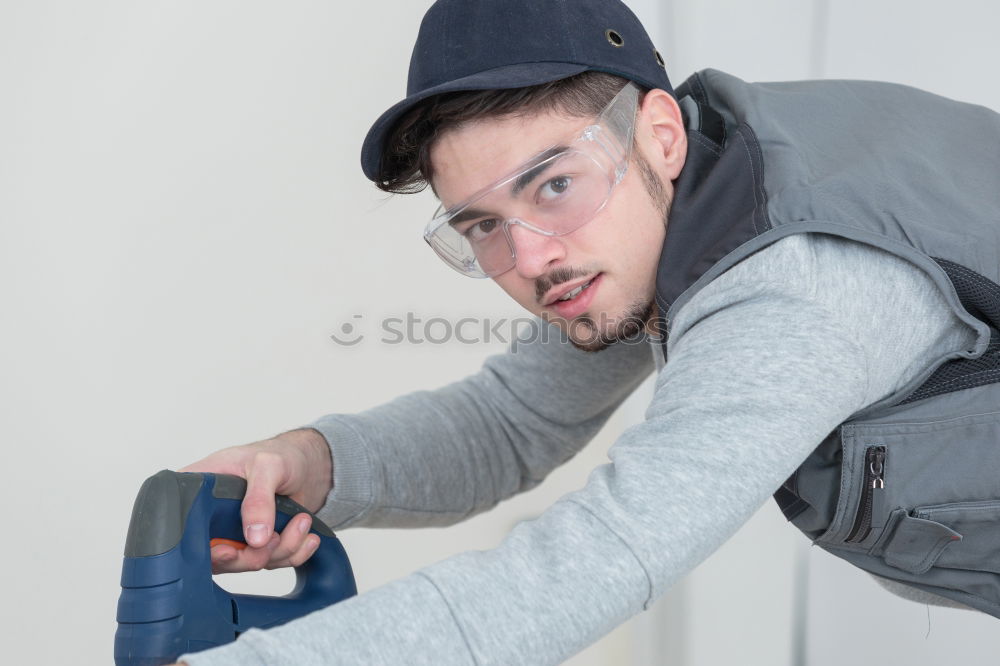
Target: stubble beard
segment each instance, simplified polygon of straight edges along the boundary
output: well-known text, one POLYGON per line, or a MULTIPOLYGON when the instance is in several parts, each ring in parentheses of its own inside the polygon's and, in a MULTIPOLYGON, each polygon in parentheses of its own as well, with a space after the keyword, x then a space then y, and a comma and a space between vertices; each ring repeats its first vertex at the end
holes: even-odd
MULTIPOLYGON (((569 340, 576 348, 586 352, 599 352, 619 342, 632 343, 645 341, 645 332, 656 310, 653 299, 637 299, 630 304, 615 322, 597 322, 586 312, 570 324, 569 340)), ((642 177, 646 191, 661 216, 666 227, 672 202, 662 182, 639 150, 633 152, 635 165, 642 177)))
POLYGON ((599 323, 588 314, 581 315, 571 323, 568 338, 571 344, 582 351, 596 353, 618 343, 639 343, 644 341, 646 327, 653 315, 654 309, 653 301, 638 300, 630 304, 616 321, 599 323))

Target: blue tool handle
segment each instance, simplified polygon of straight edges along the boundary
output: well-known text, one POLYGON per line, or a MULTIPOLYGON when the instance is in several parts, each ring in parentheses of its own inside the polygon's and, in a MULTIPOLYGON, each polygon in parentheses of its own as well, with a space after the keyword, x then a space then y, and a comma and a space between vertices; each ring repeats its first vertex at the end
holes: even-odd
MULTIPOLYGON (((330 605, 330 598, 339 600, 356 593, 353 576, 345 551, 331 531, 314 516, 312 532, 319 537, 320 543, 315 553, 304 563, 295 569, 296 585, 290 593, 282 597, 228 593, 223 590, 231 599, 236 631, 241 632, 251 628, 268 628, 330 605)), ((236 540, 242 540, 241 496, 238 500, 231 498, 213 498, 211 523, 209 529, 209 539, 221 537, 236 540)), ((309 511, 287 498, 278 496, 276 505, 275 531, 282 532, 293 516, 309 511)))
MULTIPOLYGON (((273 627, 357 594, 354 579, 346 553, 333 532, 314 515, 311 530, 320 537, 320 547, 306 563, 296 568, 296 585, 292 592, 282 597, 232 594, 215 583, 212 577, 210 541, 214 537, 243 541, 241 507, 247 483, 236 476, 162 471, 146 480, 135 502, 125 547, 115 641, 115 662, 117 666, 155 666, 174 662, 178 656, 229 643, 250 628, 273 627)), ((292 517, 307 510, 286 497, 276 496, 276 530, 284 529, 292 517)))

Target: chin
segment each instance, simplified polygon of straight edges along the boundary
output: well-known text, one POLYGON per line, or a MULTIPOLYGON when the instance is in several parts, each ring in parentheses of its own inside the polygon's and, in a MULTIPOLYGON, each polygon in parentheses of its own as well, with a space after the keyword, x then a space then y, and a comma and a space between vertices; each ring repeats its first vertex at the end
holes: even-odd
POLYGON ((570 341, 576 348, 586 352, 598 352, 618 343, 634 344, 646 342, 646 329, 654 311, 653 302, 639 300, 632 303, 621 315, 612 319, 605 313, 601 313, 595 317, 588 313, 577 318, 569 324, 568 336, 570 341))

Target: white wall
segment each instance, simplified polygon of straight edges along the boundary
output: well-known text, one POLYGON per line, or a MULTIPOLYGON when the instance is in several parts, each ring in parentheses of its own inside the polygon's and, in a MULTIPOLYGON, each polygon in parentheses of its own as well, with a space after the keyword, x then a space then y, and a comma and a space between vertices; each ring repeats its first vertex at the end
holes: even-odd
MULTIPOLYGON (((518 317, 518 310, 492 285, 457 277, 430 255, 418 236, 434 205, 428 196, 386 198, 369 185, 356 165, 361 141, 372 119, 402 95, 409 52, 427 0, 357 3, 349 17, 339 3, 241 1, 149 3, 38 1, 0 3, 0 300, 4 314, 0 355, 0 430, 6 439, 7 473, 0 494, 9 516, 0 580, 6 601, 0 611, 9 663, 109 663, 122 548, 133 496, 145 477, 163 467, 178 467, 222 446, 252 441, 334 411, 360 410, 408 390, 441 385, 477 368, 483 355, 503 345, 384 346, 373 339, 376 318, 413 311, 421 315, 518 317), (359 323, 370 338, 348 350, 327 338, 346 322, 359 323)), ((831 75, 895 79, 1000 107, 989 69, 998 58, 988 31, 998 12, 991 3, 960 0, 942 8, 927 2, 712 2, 630 2, 651 28, 677 84, 696 67, 715 66, 755 80, 831 75)), ((783 664, 794 658, 792 571, 800 538, 768 506, 734 540, 667 596, 663 603, 573 660, 571 664, 783 664)), ((446 530, 402 531, 351 530, 342 534, 363 590, 463 549, 491 547, 518 520, 536 514, 562 493, 580 486, 618 431, 642 411, 640 394, 589 449, 537 490, 472 521, 446 530)), ((237 585, 274 590, 289 582, 277 573, 237 585)), ((832 608, 834 590, 815 591, 809 603, 832 608)), ((810 636, 826 656, 849 646, 822 643, 810 636)))
MULTIPOLYGON (((386 346, 378 343, 377 318, 395 315, 520 317, 517 307, 490 283, 461 279, 432 256, 419 236, 434 207, 429 196, 388 198, 374 189, 357 168, 361 141, 372 120, 402 94, 410 48, 427 2, 362 3, 348 16, 339 3, 201 2, 138 3, 110 0, 84 4, 45 0, 0 4, 0 298, 4 312, 0 426, 8 453, 2 501, 11 508, 1 574, 6 662, 108 664, 111 659, 122 550, 132 502, 142 480, 163 467, 176 468, 215 449, 268 436, 332 411, 354 412, 414 389, 438 386, 477 369, 484 355, 505 345, 386 346), (370 339, 348 350, 327 338, 345 323, 358 323, 370 339), (59 639, 52 640, 54 608, 59 639)), ((605 434, 599 444, 555 474, 550 484, 485 516, 448 530, 400 531, 352 530, 341 534, 364 590, 463 549, 492 547, 518 520, 537 514, 568 489, 581 486, 613 437, 605 434)), ((228 584, 242 590, 279 590, 291 578, 275 573, 228 584)), ((613 650, 629 649, 627 633, 607 639, 613 650)), ((579 664, 604 662, 584 655, 579 664)))

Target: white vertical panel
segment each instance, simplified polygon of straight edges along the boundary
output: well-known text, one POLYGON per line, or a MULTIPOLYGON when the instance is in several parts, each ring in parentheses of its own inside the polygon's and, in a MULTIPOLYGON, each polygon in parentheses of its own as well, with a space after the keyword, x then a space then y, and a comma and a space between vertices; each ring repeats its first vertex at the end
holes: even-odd
POLYGON ((996 664, 1000 658, 1000 632, 997 618, 974 611, 921 605, 895 596, 881 588, 874 579, 847 563, 815 547, 811 553, 807 666, 841 666, 848 663, 867 664, 905 664, 915 666, 954 664, 996 664))
POLYGON ((676 86, 694 71, 706 68, 720 69, 747 80, 775 80, 807 78, 812 75, 812 44, 814 3, 801 0, 763 0, 752 2, 741 0, 673 0, 665 3, 661 13, 667 23, 663 31, 665 42, 661 45, 672 81, 676 86))
POLYGON ((894 81, 923 88, 944 95, 1000 109, 1000 87, 997 83, 997 67, 1000 62, 1000 40, 996 37, 1000 20, 1000 4, 990 0, 955 0, 945 3, 934 0, 839 0, 830 3, 828 37, 826 44, 827 77, 856 78, 894 81))
POLYGON ((624 0, 625 4, 634 12, 645 28, 653 43, 662 52, 666 37, 666 17, 669 10, 670 0, 624 0))

